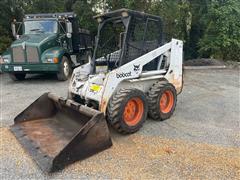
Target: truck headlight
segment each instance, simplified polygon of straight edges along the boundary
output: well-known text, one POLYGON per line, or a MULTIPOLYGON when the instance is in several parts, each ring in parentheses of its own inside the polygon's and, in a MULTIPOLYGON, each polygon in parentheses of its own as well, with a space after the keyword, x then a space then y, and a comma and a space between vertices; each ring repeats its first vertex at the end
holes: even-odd
POLYGON ((10 63, 10 60, 8 58, 0 56, 0 64, 5 64, 10 63))
POLYGON ((2 57, 0 55, 0 64, 3 64, 4 62, 2 57))
POLYGON ((3 58, 3 62, 6 63, 10 63, 10 60, 7 58, 3 58))
POLYGON ((53 57, 55 58, 48 58, 46 59, 46 63, 58 63, 59 61, 57 57, 53 57))

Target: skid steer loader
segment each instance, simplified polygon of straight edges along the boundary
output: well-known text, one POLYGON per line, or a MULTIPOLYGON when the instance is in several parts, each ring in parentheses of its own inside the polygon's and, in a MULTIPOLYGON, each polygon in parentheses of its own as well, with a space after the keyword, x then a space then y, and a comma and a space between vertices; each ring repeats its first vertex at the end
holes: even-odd
POLYGON ((10 128, 20 142, 29 152, 43 170, 50 172, 60 169, 70 163, 87 157, 111 146, 112 144, 107 125, 107 123, 119 132, 124 134, 133 133, 139 130, 142 126, 148 115, 153 119, 158 120, 164 120, 168 118, 173 114, 177 100, 177 95, 182 91, 182 60, 183 42, 179 40, 173 39, 167 43, 163 43, 162 30, 162 23, 160 17, 125 9, 121 9, 94 17, 99 22, 98 33, 96 37, 94 54, 87 64, 75 68, 70 81, 68 95, 67 99, 60 98, 50 93, 45 93, 25 110, 15 118, 15 124, 10 128))

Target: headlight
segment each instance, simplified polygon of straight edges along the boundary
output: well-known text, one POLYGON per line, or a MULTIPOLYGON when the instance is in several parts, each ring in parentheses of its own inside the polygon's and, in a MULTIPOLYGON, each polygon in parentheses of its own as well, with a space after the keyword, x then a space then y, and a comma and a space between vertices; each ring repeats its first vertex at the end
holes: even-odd
POLYGON ((5 57, 5 58, 1 56, 0 57, 0 64, 9 63, 10 62, 8 58, 5 57))
POLYGON ((6 63, 10 63, 10 60, 7 58, 3 58, 3 62, 6 63))
POLYGON ((52 58, 48 58, 47 61, 47 62, 52 63, 53 61, 53 59, 52 58))
POLYGON ((2 57, 0 55, 0 64, 3 64, 4 62, 2 57))
POLYGON ((56 57, 52 58, 46 58, 46 61, 44 62, 49 63, 58 63, 58 58, 56 57))

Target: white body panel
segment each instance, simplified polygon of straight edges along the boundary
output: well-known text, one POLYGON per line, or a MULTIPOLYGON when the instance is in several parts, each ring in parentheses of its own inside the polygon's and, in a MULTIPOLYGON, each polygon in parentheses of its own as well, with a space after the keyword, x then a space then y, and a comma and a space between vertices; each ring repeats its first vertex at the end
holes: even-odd
POLYGON ((121 88, 136 88, 141 90, 146 93, 152 85, 157 81, 163 77, 175 86, 177 93, 180 93, 182 88, 182 62, 183 42, 179 40, 172 39, 172 41, 128 63, 123 65, 122 66, 107 73, 102 73, 94 75, 89 75, 91 66, 87 64, 79 67, 74 70, 72 78, 70 83, 69 90, 72 94, 75 94, 86 100, 93 100, 99 102, 99 110, 105 113, 110 98, 115 91, 121 88), (152 71, 143 72, 143 66, 152 61, 156 58, 163 55, 167 58, 168 69, 160 69, 152 71))

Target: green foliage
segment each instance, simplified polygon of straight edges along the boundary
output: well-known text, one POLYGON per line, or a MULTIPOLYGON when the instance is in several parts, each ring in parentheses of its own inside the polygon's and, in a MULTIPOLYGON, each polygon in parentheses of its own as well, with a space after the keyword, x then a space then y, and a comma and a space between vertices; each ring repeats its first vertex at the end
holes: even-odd
POLYGON ((220 58, 224 60, 236 60, 240 61, 240 0, 230 0, 226 1, 213 1, 210 7, 209 13, 202 17, 206 19, 206 29, 205 33, 203 37, 199 43, 200 48, 199 51, 202 55, 212 56, 216 58, 220 58))
POLYGON ((23 13, 23 1, 17 0, 1 0, 0 3, 0 20, 1 18, 0 25, 0 54, 9 46, 12 40, 11 29, 11 23, 14 18, 18 19, 19 21, 22 17, 23 13))
POLYGON ((63 0, 27 0, 29 1, 29 5, 25 9, 27 13, 46 13, 63 12, 65 10, 63 0))
POLYGON ((89 29, 95 36, 97 29, 97 22, 91 17, 104 11, 117 10, 115 9, 126 8, 141 11, 161 16, 164 23, 164 32, 167 41, 173 38, 183 39, 184 43, 185 58, 210 57, 210 56, 223 59, 235 60, 239 61, 240 57, 240 1, 238 0, 154 0, 0 0, 0 54, 8 47, 12 39, 11 30, 11 23, 14 18, 21 22, 24 14, 31 13, 41 13, 60 12, 73 11, 78 15, 81 28, 89 29))
POLYGON ((1 31, 4 31, 2 32, 1 33, 1 37, 6 35, 10 36, 11 32, 11 28, 10 27, 11 23, 14 18, 20 19, 22 18, 23 10, 21 4, 22 6, 22 3, 15 0, 4 0, 0 1, 0 16, 1 22, 0 20, 1 31))
POLYGON ((151 6, 153 2, 153 0, 106 0, 106 3, 107 9, 112 10, 116 10, 121 8, 125 8, 141 11, 148 12, 151 7, 151 6))
POLYGON ((96 12, 93 11, 93 6, 94 8, 97 2, 98 1, 91 0, 93 1, 84 0, 80 1, 76 1, 73 8, 73 11, 78 15, 80 23, 81 28, 88 29, 94 34, 96 34, 97 30, 97 24, 96 20, 93 19, 93 16, 96 15, 96 12))
POLYGON ((0 43, 0 52, 2 52, 9 47, 9 46, 11 42, 11 37, 10 39, 8 33, 1 25, 0 28, 0 38, 1 36, 0 43))
POLYGON ((180 15, 179 17, 180 11, 179 12, 178 2, 175 0, 169 0, 167 1, 158 1, 152 5, 151 10, 149 13, 152 13, 156 15, 161 16, 164 24, 164 31, 167 41, 171 39, 172 37, 182 39, 182 38, 178 36, 180 33, 178 29, 180 29, 179 25, 180 21, 180 15))

